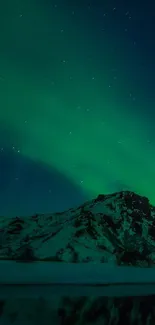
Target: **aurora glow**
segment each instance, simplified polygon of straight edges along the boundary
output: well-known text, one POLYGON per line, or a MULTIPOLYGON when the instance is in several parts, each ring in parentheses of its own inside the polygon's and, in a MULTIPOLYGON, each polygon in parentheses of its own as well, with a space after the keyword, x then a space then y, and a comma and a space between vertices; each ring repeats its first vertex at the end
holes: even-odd
MULTIPOLYGON (((109 193, 120 190, 129 189, 147 197, 155 204, 154 186, 155 182, 155 170, 154 95, 154 76, 155 66, 153 60, 153 54, 155 50, 151 45, 141 29, 141 24, 146 27, 148 18, 143 7, 136 22, 136 14, 129 1, 118 8, 115 4, 109 6, 107 0, 103 6, 93 4, 89 7, 86 3, 80 4, 58 1, 15 1, 7 0, 0 14, 0 27, 4 32, 0 45, 0 124, 12 134, 9 143, 10 149, 36 163, 40 163, 56 170, 61 173, 90 198, 100 193, 109 193), (143 46, 146 51, 142 52, 143 46)), ((6 139, 0 138, 1 151, 5 150, 6 139)))

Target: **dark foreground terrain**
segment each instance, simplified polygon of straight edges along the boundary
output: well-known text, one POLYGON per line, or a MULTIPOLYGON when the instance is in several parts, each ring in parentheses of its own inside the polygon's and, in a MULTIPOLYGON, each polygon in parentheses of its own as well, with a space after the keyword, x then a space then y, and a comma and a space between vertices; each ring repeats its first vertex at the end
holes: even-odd
MULTIPOLYGON (((95 199, 87 202, 75 209, 71 209, 62 213, 35 215, 30 217, 0 218, 0 260, 4 259, 27 262, 44 261, 51 261, 77 263, 81 262, 86 263, 96 262, 97 263, 110 263, 114 265, 124 265, 142 267, 154 267, 155 263, 155 207, 151 206, 148 199, 132 192, 126 191, 107 195, 100 195, 95 199)), ((55 297, 46 300, 41 297, 37 300, 31 299, 0 300, 0 325, 83 325, 118 325, 122 324, 129 325, 151 325, 155 324, 155 296, 147 297, 108 298, 102 297, 55 297)))

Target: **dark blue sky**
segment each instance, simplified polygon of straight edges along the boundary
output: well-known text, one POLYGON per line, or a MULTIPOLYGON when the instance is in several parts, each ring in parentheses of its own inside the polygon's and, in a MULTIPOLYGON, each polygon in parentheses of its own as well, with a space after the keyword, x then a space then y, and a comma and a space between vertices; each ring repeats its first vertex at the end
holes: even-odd
POLYGON ((19 214, 25 215, 38 212, 50 212, 63 210, 77 205, 101 192, 106 193, 128 189, 132 190, 147 196, 155 203, 154 183, 155 179, 155 132, 154 128, 155 114, 155 43, 154 39, 155 31, 155 1, 140 2, 130 1, 101 1, 41 0, 37 2, 28 0, 6 0, 0 6, 0 28, 2 32, 0 46, 0 214, 14 215, 19 214))

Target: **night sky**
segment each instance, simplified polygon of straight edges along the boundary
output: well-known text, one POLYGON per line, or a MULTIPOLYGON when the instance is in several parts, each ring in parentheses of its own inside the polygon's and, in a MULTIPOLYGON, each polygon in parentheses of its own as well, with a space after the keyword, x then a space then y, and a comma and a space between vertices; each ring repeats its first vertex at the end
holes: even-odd
POLYGON ((155 204, 155 47, 155 2, 150 0, 142 2, 131 0, 121 1, 101 0, 5 0, 0 3, 0 215, 27 215, 32 213, 61 211, 77 205, 102 193, 110 193, 127 189, 148 197, 151 203, 155 204))

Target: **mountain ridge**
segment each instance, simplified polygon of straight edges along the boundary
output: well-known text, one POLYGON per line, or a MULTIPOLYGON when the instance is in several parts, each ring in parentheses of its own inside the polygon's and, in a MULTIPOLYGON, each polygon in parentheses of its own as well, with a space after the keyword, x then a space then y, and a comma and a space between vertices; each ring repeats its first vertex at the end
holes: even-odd
MULTIPOLYGON (((64 212, 47 214, 38 214, 28 217, 17 217, 11 218, 0 217, 0 260, 7 259, 26 262, 47 261, 66 263, 106 263, 122 266, 124 265, 140 267, 154 267, 155 263, 155 207, 150 204, 148 199, 129 191, 123 191, 106 195, 100 193, 95 199, 88 201, 76 208, 72 208, 64 212)), ((0 317, 0 324, 17 325, 23 322, 27 325, 93 325, 120 325, 123 323, 130 325, 134 324, 141 325, 147 324, 152 325, 155 320, 155 296, 137 297, 114 298, 98 297, 56 297, 49 299, 38 298, 38 300, 28 299, 14 299, 14 302, 10 299, 0 301, 1 316, 0 317), (12 314, 14 315, 12 323, 12 314)))
POLYGON ((155 263, 155 257, 154 253, 155 247, 155 243, 153 239, 155 226, 155 208, 150 204, 148 199, 129 191, 124 191, 106 195, 100 194, 94 199, 86 202, 77 208, 66 210, 65 212, 46 214, 38 214, 28 217, 0 218, 0 238, 3 243, 0 247, 0 259, 22 259, 26 258, 31 260, 47 260, 73 262, 87 262, 91 261, 106 262, 112 261, 119 265, 127 265, 150 266, 155 263), (130 261, 132 254, 134 254, 134 260, 130 261), (50 248, 48 253, 46 242, 50 248), (93 255, 95 248, 98 253, 93 255))

